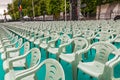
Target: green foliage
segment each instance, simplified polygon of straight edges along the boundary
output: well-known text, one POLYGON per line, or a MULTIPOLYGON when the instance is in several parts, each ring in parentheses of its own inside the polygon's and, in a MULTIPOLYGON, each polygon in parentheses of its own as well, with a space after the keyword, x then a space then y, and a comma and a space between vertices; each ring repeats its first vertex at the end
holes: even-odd
MULTIPOLYGON (((59 18, 59 16, 60 12, 64 12, 65 11, 64 7, 65 9, 65 0, 38 0, 33 0, 34 2, 35 17, 36 16, 40 16, 45 14, 50 15, 54 15, 54 18, 59 18)), ((107 3, 118 2, 120 1, 120 0, 81 0, 82 4, 86 4, 87 5, 86 7, 81 9, 83 13, 84 12, 89 12, 91 14, 95 14, 96 12, 96 6, 99 5, 107 3)), ((15 1, 11 4, 8 4, 8 9, 7 7, 8 11, 8 15, 9 14, 11 15, 13 19, 17 19, 21 18, 19 16, 18 5, 18 1, 20 0, 12 0, 15 1)), ((23 10, 23 16, 29 15, 27 16, 31 17, 33 16, 33 13, 32 0, 26 0, 22 0, 22 5, 21 3, 23 10)), ((69 0, 66 0, 67 2, 66 1, 67 5, 66 3, 67 7, 67 12, 69 12, 69 0)))

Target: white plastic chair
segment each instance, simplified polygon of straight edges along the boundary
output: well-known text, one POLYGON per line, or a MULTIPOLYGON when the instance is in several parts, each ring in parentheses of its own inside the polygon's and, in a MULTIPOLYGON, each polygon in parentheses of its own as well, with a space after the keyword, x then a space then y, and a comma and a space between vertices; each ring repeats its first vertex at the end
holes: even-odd
POLYGON ((20 38, 20 39, 15 41, 14 43, 6 45, 3 46, 3 50, 2 54, 3 52, 2 57, 3 61, 4 60, 10 57, 13 57, 19 54, 13 55, 9 55, 8 52, 18 48, 22 45, 22 38, 20 38))
POLYGON ((20 39, 16 41, 12 44, 8 45, 6 45, 2 48, 4 48, 4 51, 1 56, 2 60, 4 60, 8 58, 18 56, 20 54, 16 53, 14 54, 10 54, 8 53, 12 53, 10 52, 16 49, 21 47, 22 43, 22 38, 20 38, 20 39), (15 46, 17 43, 18 41, 18 46, 17 47, 15 46))
POLYGON ((7 43, 12 43, 16 38, 17 40, 17 36, 15 37, 13 36, 15 35, 11 36, 10 38, 5 38, 1 39, 2 46, 3 45, 7 43))
POLYGON ((59 60, 59 56, 61 52, 60 52, 62 47, 65 46, 70 45, 70 43, 74 40, 70 39, 70 37, 66 34, 64 34, 60 37, 61 43, 59 46, 59 48, 56 48, 55 46, 55 42, 57 41, 53 41, 49 42, 47 51, 48 51, 49 54, 53 54, 56 55, 56 59, 59 60))
POLYGON ((114 76, 114 72, 115 66, 117 66, 120 62, 120 57, 117 58, 117 59, 113 61, 109 64, 106 66, 106 69, 104 74, 102 80, 120 80, 120 78, 115 78, 114 76))
MULTIPOLYGON (((46 73, 45 80, 65 80, 65 77, 64 72, 62 66, 59 64, 60 63, 53 59, 47 59, 45 60, 39 64, 40 65, 33 67, 35 68, 30 69, 16 75, 12 74, 11 74, 12 79, 14 80, 35 80, 35 76, 37 71, 43 66, 45 65, 46 67, 46 73)), ((7 77, 7 78, 4 79, 6 80, 10 80, 11 78, 7 77)), ((41 77, 43 77, 42 75, 41 77)))
POLYGON ((73 30, 73 38, 78 37, 80 37, 82 34, 81 30, 77 29, 73 30))
POLYGON ((95 36, 97 37, 94 37, 100 41, 114 42, 112 41, 114 41, 114 37, 112 33, 108 32, 104 32, 106 31, 102 32, 98 32, 95 36))
POLYGON ((37 33, 39 34, 35 36, 35 40, 34 43, 35 45, 39 45, 40 43, 40 39, 42 39, 44 35, 43 31, 41 30, 37 33))
POLYGON ((7 39, 3 39, 1 42, 2 47, 0 48, 2 48, 7 45, 14 44, 17 42, 18 38, 18 36, 14 37, 9 40, 7 39))
MULTIPOLYGON (((9 72, 5 74, 4 79, 7 80, 15 80, 13 77, 14 77, 19 74, 22 74, 26 71, 30 71, 28 70, 32 71, 30 70, 34 68, 34 66, 38 66, 40 62, 41 58, 41 55, 39 49, 35 48, 32 48, 31 50, 27 52, 23 55, 13 58, 10 60, 9 61, 9 72), (30 53, 31 55, 31 59, 29 60, 30 62, 30 67, 26 69, 22 70, 14 70, 13 68, 13 64, 14 62, 22 59, 26 59, 26 58, 30 53)), ((17 78, 16 80, 19 80, 17 78)), ((25 61, 25 63, 26 63, 26 62, 25 61)))
POLYGON ((59 35, 57 33, 51 32, 50 36, 47 38, 45 38, 41 39, 41 44, 39 46, 41 50, 41 53, 44 55, 41 57, 45 57, 48 58, 48 55, 47 50, 49 46, 49 43, 54 42, 55 42, 59 39, 59 35))
MULTIPOLYGON (((89 48, 93 48, 96 49, 96 53, 94 61, 90 62, 84 62, 80 61, 82 60, 82 54, 78 52, 78 55, 76 55, 76 58, 79 59, 80 62, 79 63, 77 67, 79 68, 77 69, 79 69, 85 73, 88 74, 93 77, 97 78, 98 80, 102 80, 102 75, 105 71, 105 65, 109 63, 109 62, 112 60, 108 61, 108 56, 109 58, 110 53, 112 53, 112 52, 117 50, 117 48, 111 44, 106 42, 100 42, 92 44, 89 48)), ((116 55, 113 59, 119 56, 116 55)))
MULTIPOLYGON (((30 48, 29 42, 25 42, 23 45, 15 49, 7 52, 8 55, 10 55, 10 54, 15 54, 16 55, 17 54, 17 56, 14 57, 10 57, 10 56, 3 62, 3 69, 4 69, 4 71, 6 71, 7 72, 9 68, 9 61, 13 58, 17 57, 17 56, 20 56, 26 53, 29 49, 30 48), (25 52, 21 52, 21 49, 25 52), (23 49, 22 48, 23 48, 23 49)), ((13 67, 24 67, 24 68, 27 68, 27 65, 25 63, 26 60, 25 59, 23 59, 16 61, 13 63, 13 67)))
POLYGON ((73 53, 69 54, 63 52, 65 51, 61 51, 64 50, 65 46, 61 48, 61 49, 60 53, 61 52, 60 56, 59 56, 61 60, 63 60, 68 63, 72 65, 72 67, 73 79, 71 80, 77 80, 77 75, 76 77, 77 73, 77 67, 78 63, 77 59, 75 59, 76 52, 79 51, 82 53, 83 52, 86 50, 88 50, 86 49, 90 46, 88 46, 88 42, 85 38, 77 37, 76 39, 75 37, 73 41, 74 45, 73 51, 74 49, 73 53))
POLYGON ((83 29, 82 34, 81 36, 87 39, 89 43, 89 45, 92 44, 92 40, 95 38, 95 34, 94 31, 90 30, 84 30, 83 29))

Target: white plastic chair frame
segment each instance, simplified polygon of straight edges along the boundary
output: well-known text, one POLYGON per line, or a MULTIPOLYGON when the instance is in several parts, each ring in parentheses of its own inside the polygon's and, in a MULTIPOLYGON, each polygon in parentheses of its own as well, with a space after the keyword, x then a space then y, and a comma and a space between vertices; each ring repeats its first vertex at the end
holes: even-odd
MULTIPOLYGON (((11 54, 10 53, 15 50, 21 47, 23 40, 22 42, 22 38, 20 38, 20 39, 15 42, 15 43, 8 45, 4 46, 4 51, 2 55, 1 55, 3 60, 7 59, 8 58, 13 57, 9 55, 11 54), (16 48, 14 47, 17 42, 18 42, 18 46, 16 48)), ((18 55, 19 55, 19 54, 18 53, 18 55)))
MULTIPOLYGON (((29 43, 30 42, 25 42, 23 45, 15 49, 8 52, 8 54, 11 54, 12 51, 12 55, 13 54, 17 52, 19 52, 19 55, 17 56, 22 56, 20 54, 20 50, 24 45, 24 54, 28 51, 29 51, 30 46, 29 43)), ((13 57, 8 57, 10 58, 6 58, 8 59, 4 61, 3 64, 3 69, 7 72, 8 72, 9 66, 9 62, 12 58, 13 57)), ((24 62, 25 62, 25 59, 21 60, 19 61, 19 60, 14 63, 17 63, 21 64, 21 61, 24 62)), ((18 67, 18 65, 14 64, 13 63, 13 67, 18 67)), ((23 66, 23 67, 27 68, 27 65, 23 66)), ((13 58, 15 58, 14 56, 13 58)))
POLYGON ((103 76, 102 80, 120 80, 120 78, 115 78, 114 75, 114 67, 120 63, 120 56, 113 61, 107 65, 106 66, 105 74, 103 76))
MULTIPOLYGON (((9 68, 10 68, 8 73, 6 75, 5 73, 4 79, 7 80, 15 80, 15 78, 14 77, 20 74, 24 74, 27 70, 28 73, 30 69, 30 72, 32 68, 33 69, 40 64, 41 56, 40 50, 37 48, 32 48, 31 50, 27 52, 23 55, 13 58, 9 61, 9 68), (23 59, 24 59, 28 56, 27 55, 31 54, 32 54, 30 66, 30 68, 24 70, 20 70, 18 71, 17 69, 17 71, 13 69, 13 62, 23 59), (17 73, 16 74, 16 72, 17 72, 17 73)), ((18 80, 17 78, 16 80, 18 80)))
MULTIPOLYGON (((82 54, 78 52, 77 51, 76 60, 77 58, 79 62, 78 66, 78 70, 79 69, 93 77, 98 78, 98 80, 102 80, 102 77, 105 72, 105 65, 108 65, 111 61, 112 60, 108 61, 108 57, 111 52, 112 54, 112 52, 117 50, 117 48, 113 45, 107 42, 98 42, 93 44, 87 49, 89 50, 91 48, 95 48, 96 50, 96 54, 95 58, 93 62, 88 62, 86 63, 82 62, 82 54)), ((114 59, 115 57, 115 60, 117 56, 118 58, 118 55, 114 55, 116 56, 112 59, 114 59)))
POLYGON ((46 65, 46 75, 45 80, 65 80, 65 77, 64 72, 62 66, 59 64, 60 63, 53 59, 47 59, 45 60, 38 65, 38 66, 31 69, 32 70, 27 71, 22 74, 18 74, 17 77, 16 75, 14 80, 24 80, 28 79, 31 80, 35 80, 34 77, 36 72, 44 65, 46 65), (33 77, 32 78, 28 78, 26 77, 30 76, 33 75, 33 77))
POLYGON ((67 34, 63 34, 59 39, 61 40, 61 44, 60 44, 59 48, 55 48, 55 42, 57 41, 53 41, 49 42, 47 51, 51 53, 56 54, 56 59, 59 60, 59 56, 61 52, 62 48, 68 45, 70 45, 70 42, 71 44, 73 40, 71 39, 70 38, 67 34), (52 49, 57 49, 59 50, 55 52, 57 53, 52 52, 51 48, 52 49))
POLYGON ((76 52, 81 52, 82 53, 86 51, 89 46, 88 47, 88 42, 85 38, 77 37, 76 38, 75 37, 73 41, 74 45, 74 50, 72 54, 64 54, 63 51, 65 47, 65 46, 62 47, 60 53, 61 51, 60 57, 59 55, 60 59, 61 59, 71 64, 72 65, 73 79, 73 80, 77 80, 77 66, 79 61, 76 60, 78 59, 75 59, 76 52))
POLYGON ((113 42, 114 41, 114 37, 112 33, 108 32, 99 32, 95 35, 96 37, 95 38, 100 40, 98 41, 102 41, 113 42))

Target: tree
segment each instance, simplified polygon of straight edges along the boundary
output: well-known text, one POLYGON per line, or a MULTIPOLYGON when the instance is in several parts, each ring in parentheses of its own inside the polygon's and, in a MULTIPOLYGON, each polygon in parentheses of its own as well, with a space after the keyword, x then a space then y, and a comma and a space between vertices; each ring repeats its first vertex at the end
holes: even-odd
MULTIPOLYGON (((35 8, 35 16, 39 16, 47 14, 48 15, 54 15, 54 19, 56 20, 59 19, 60 13, 61 12, 65 12, 65 0, 34 0, 35 8)), ((86 14, 91 15, 95 15, 96 13, 96 7, 99 5, 103 4, 116 2, 120 2, 120 0, 81 0, 81 4, 86 4, 87 6, 81 9, 81 12, 85 14, 86 17, 88 15, 86 14)), ((33 16, 32 1, 33 0, 22 0, 22 5, 21 3, 23 10, 23 14, 24 16, 29 15, 27 16, 31 17, 33 16)), ((12 16, 11 17, 14 19, 18 19, 19 18, 18 15, 19 11, 18 13, 18 1, 20 0, 13 0, 14 2, 10 4, 8 4, 8 9, 7 7, 8 11, 8 14, 12 16)), ((66 0, 67 2, 67 6, 66 4, 67 8, 67 14, 69 11, 69 7, 70 3, 69 1, 71 0, 66 0)))

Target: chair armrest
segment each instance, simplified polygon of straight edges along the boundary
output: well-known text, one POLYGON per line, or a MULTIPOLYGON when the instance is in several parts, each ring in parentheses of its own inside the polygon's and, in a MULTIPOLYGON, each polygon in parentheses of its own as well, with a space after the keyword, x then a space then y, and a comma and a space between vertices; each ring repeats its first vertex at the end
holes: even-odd
POLYGON ((36 70, 37 72, 37 67, 40 67, 38 68, 42 67, 42 66, 44 63, 44 61, 39 64, 38 62, 35 66, 34 66, 30 68, 20 72, 21 73, 16 74, 15 79, 16 80, 21 80, 23 78, 27 77, 27 76, 35 74, 36 70))
POLYGON ((82 54, 86 53, 86 51, 87 53, 89 49, 90 51, 90 47, 87 48, 83 49, 82 49, 75 52, 75 60, 76 58, 78 62, 81 61, 82 61, 82 54))
POLYGON ((112 59, 111 61, 109 61, 105 64, 105 68, 104 68, 103 75, 102 76, 105 77, 107 80, 111 80, 113 78, 114 75, 114 68, 116 65, 119 64, 120 61, 120 57, 117 56, 112 59), (106 77, 107 77, 107 78, 106 77))
POLYGON ((24 54, 20 56, 14 57, 16 58, 12 58, 9 60, 9 64, 11 70, 13 66, 13 64, 12 63, 19 60, 24 59, 25 59, 28 54, 31 54, 29 53, 33 50, 31 50, 29 51, 24 54))
POLYGON ((8 40, 8 38, 4 38, 0 41, 8 40))
POLYGON ((68 45, 73 42, 73 39, 69 40, 69 42, 62 44, 61 44, 59 48, 64 47, 68 45))
POLYGON ((3 46, 5 43, 10 43, 12 41, 8 40, 4 42, 2 42, 3 46))
POLYGON ((16 48, 16 49, 5 51, 8 59, 9 57, 10 59, 10 54, 11 52, 15 52, 20 51, 20 48, 16 48))
POLYGON ((41 42, 48 39, 49 38, 50 38, 48 35, 47 37, 41 38, 40 37, 40 42, 41 42))
POLYGON ((13 43, 6 45, 3 46, 6 48, 10 46, 12 47, 15 46, 15 45, 19 40, 19 39, 13 43))
POLYGON ((6 48, 11 46, 11 47, 15 46, 16 43, 11 43, 13 44, 5 45, 4 48, 6 48))
POLYGON ((41 35, 36 35, 35 38, 39 38, 43 36, 41 35))
POLYGON ((59 52, 63 52, 63 50, 66 46, 70 45, 73 41, 73 39, 71 39, 71 41, 70 39, 68 43, 61 44, 59 48, 59 52))
POLYGON ((115 41, 116 39, 120 38, 120 35, 118 33, 117 36, 113 39, 111 40, 115 41))
POLYGON ((50 40, 52 41, 48 41, 48 47, 52 47, 52 44, 56 44, 54 43, 58 40, 50 40))
POLYGON ((113 62, 108 66, 111 68, 115 68, 113 67, 120 63, 120 56, 118 59, 113 62))
POLYGON ((119 57, 117 54, 114 58, 107 62, 106 63, 105 65, 108 66, 118 59, 119 57))

